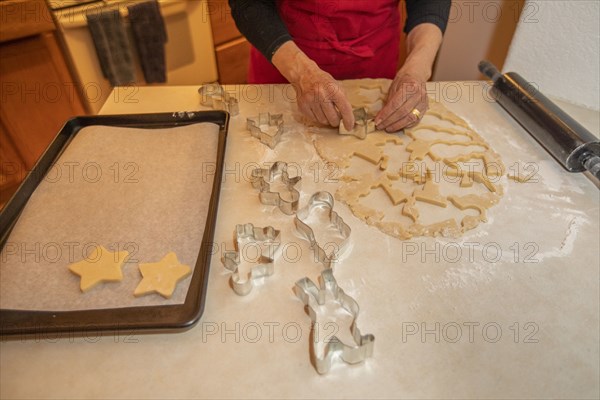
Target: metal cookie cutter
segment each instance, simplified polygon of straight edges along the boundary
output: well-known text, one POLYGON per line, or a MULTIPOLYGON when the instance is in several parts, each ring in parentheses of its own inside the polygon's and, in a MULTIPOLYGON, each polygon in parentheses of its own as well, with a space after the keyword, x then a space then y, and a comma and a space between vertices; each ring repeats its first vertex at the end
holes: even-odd
POLYGON ((290 179, 287 169, 288 167, 287 163, 278 161, 273 164, 270 168, 266 169, 259 168, 252 171, 251 177, 253 187, 260 189, 259 198, 262 204, 277 206, 284 214, 291 215, 297 211, 300 194, 295 187, 301 180, 300 175, 290 179), (280 178, 285 185, 290 195, 290 200, 284 200, 279 192, 272 192, 270 186, 270 182, 274 181, 276 178, 280 178))
POLYGON ((319 374, 327 373, 330 369, 334 353, 340 353, 341 357, 346 363, 353 364, 359 363, 372 356, 375 338, 372 334, 362 335, 356 323, 359 312, 359 305, 352 297, 348 295, 338 286, 331 269, 326 269, 320 274, 320 289, 308 278, 304 278, 296 282, 294 289, 295 294, 307 307, 307 311, 313 322, 311 330, 310 341, 311 362, 319 374), (322 357, 319 357, 316 353, 314 334, 317 318, 316 308, 325 304, 327 292, 332 293, 334 300, 354 317, 350 329, 354 343, 350 344, 343 343, 337 336, 332 336, 325 345, 322 357))
POLYGON ((297 212, 294 221, 296 229, 308 240, 313 251, 318 261, 322 263, 326 269, 332 268, 338 256, 342 254, 346 247, 351 232, 351 228, 344 221, 333 209, 334 205, 334 198, 329 192, 321 191, 312 195, 307 206, 297 212), (333 251, 329 255, 326 251, 317 241, 313 230, 308 224, 304 222, 316 208, 324 208, 328 209, 330 223, 337 229, 342 237, 342 240, 335 251, 333 251))
POLYGON ((365 139, 369 133, 375 132, 376 130, 374 119, 370 117, 367 113, 366 109, 364 107, 362 108, 354 109, 353 112, 355 119, 355 123, 354 128, 350 130, 346 130, 343 124, 340 122, 339 129, 339 135, 351 135, 356 137, 360 139, 365 139))
POLYGON ((232 116, 239 115, 239 103, 237 99, 226 92, 220 84, 216 83, 212 83, 210 84, 206 84, 199 88, 198 91, 201 96, 201 104, 205 106, 229 112, 232 116))
POLYGON ((254 285, 252 280, 269 276, 274 273, 274 254, 280 244, 280 231, 270 226, 263 228, 256 227, 249 223, 244 225, 236 225, 236 237, 234 241, 235 251, 231 251, 225 252, 222 258, 222 262, 225 268, 233 272, 230 279, 232 287, 236 294, 241 295, 246 295, 251 292, 254 285), (273 244, 269 247, 270 253, 266 256, 261 253, 257 261, 258 264, 251 269, 245 277, 240 276, 238 269, 240 262, 241 241, 258 242, 273 244))
POLYGON ((256 117, 247 118, 247 129, 252 135, 260 140, 260 142, 268 146, 272 149, 274 149, 281 139, 284 130, 283 119, 283 114, 258 113, 260 114, 256 117), (272 126, 276 126, 277 128, 275 133, 271 133, 267 130, 262 130, 261 127, 265 125, 272 126))

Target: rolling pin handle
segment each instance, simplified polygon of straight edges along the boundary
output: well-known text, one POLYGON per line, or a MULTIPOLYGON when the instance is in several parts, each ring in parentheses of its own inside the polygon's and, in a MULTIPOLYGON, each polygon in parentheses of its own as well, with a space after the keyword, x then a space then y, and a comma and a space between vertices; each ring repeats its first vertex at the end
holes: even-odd
POLYGON ((502 78, 502 75, 495 65, 488 61, 484 60, 480 62, 479 61, 478 67, 480 72, 489 78, 494 82, 498 81, 497 80, 502 78))
POLYGON ((583 158, 583 165, 585 169, 598 179, 600 180, 600 156, 592 154, 588 154, 590 155, 585 155, 581 158, 583 158))

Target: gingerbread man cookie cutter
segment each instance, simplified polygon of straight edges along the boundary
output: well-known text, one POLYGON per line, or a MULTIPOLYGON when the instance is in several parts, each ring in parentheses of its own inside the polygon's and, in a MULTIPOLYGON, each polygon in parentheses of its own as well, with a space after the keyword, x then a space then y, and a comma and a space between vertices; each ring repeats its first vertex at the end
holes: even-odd
POLYGON ((220 84, 216 83, 209 83, 211 84, 206 84, 199 88, 198 91, 201 97, 201 104, 204 106, 210 107, 214 109, 227 111, 233 116, 239 115, 239 103, 238 99, 226 92, 220 84))
POLYGON ((248 223, 243 225, 236 225, 235 238, 234 243, 235 251, 228 251, 223 254, 222 261, 224 267, 232 272, 230 279, 231 285, 235 293, 241 296, 249 294, 252 290, 254 286, 254 280, 259 278, 271 276, 274 272, 274 259, 275 253, 280 244, 280 231, 270 226, 264 228, 256 227, 252 224, 248 223), (241 276, 238 268, 240 264, 240 253, 243 252, 243 243, 252 243, 256 244, 260 242, 270 244, 268 248, 270 254, 264 255, 261 251, 256 261, 257 265, 250 269, 246 276, 241 276))
POLYGON ((317 260, 327 269, 332 268, 336 260, 345 250, 347 246, 351 232, 350 226, 333 210, 334 204, 334 198, 329 192, 321 191, 313 194, 309 201, 307 206, 297 212, 294 221, 295 226, 298 232, 304 236, 308 240, 317 260), (333 251, 329 255, 321 244, 317 242, 313 228, 305 222, 313 211, 319 208, 324 208, 328 210, 329 221, 337 230, 342 239, 333 251))
POLYGON ((357 364, 372 356, 375 338, 372 334, 362 335, 356 323, 359 313, 359 305, 353 298, 345 293, 338 285, 331 269, 326 269, 320 275, 320 287, 316 286, 310 279, 306 277, 296 282, 294 289, 296 296, 303 302, 312 321, 310 344, 311 362, 319 374, 324 374, 330 370, 334 356, 337 352, 345 362, 351 364, 357 364), (315 344, 315 329, 317 329, 317 309, 327 302, 327 293, 331 294, 334 300, 339 303, 342 308, 352 315, 353 319, 349 329, 354 343, 349 344, 345 343, 337 336, 332 336, 325 345, 322 356, 317 355, 315 344))
POLYGON ((260 190, 259 197, 261 204, 277 206, 284 214, 291 215, 297 212, 300 195, 299 191, 295 187, 301 180, 300 176, 290 178, 287 171, 288 167, 287 163, 279 161, 273 164, 270 168, 264 169, 258 168, 252 171, 251 176, 252 185, 260 190), (275 192, 271 191, 271 182, 278 178, 280 178, 284 184, 290 196, 289 200, 284 199, 279 192, 275 192))
POLYGON ((374 118, 371 118, 364 107, 356 109, 354 109, 353 112, 355 119, 355 123, 354 127, 350 130, 346 130, 343 124, 340 122, 339 129, 339 135, 349 135, 354 136, 362 140, 366 138, 368 134, 376 131, 377 130, 375 125, 374 118))
POLYGON ((259 113, 259 116, 247 118, 247 130, 262 143, 273 149, 274 149, 281 139, 284 129, 283 114, 259 113), (260 126, 267 126, 276 127, 275 133, 268 131, 270 130, 263 130, 260 126))

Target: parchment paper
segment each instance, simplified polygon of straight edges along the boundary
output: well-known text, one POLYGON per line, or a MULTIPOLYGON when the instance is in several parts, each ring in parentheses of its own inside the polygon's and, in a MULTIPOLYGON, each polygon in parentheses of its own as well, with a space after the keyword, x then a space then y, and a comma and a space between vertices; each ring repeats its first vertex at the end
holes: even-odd
POLYGON ((171 299, 165 299, 156 293, 135 299, 132 292, 142 279, 137 264, 160 261, 169 251, 175 251, 180 262, 194 268, 202 241, 213 184, 218 142, 219 127, 209 122, 166 129, 144 129, 97 126, 86 127, 77 134, 37 188, 24 209, 1 254, 0 279, 0 307, 5 309, 60 311, 111 308, 184 303, 192 275, 179 283, 171 299), (80 261, 91 253, 96 243, 112 251, 129 250, 130 256, 123 268, 123 281, 113 283, 102 283, 85 293, 80 292, 80 278, 68 270, 69 264, 80 261))

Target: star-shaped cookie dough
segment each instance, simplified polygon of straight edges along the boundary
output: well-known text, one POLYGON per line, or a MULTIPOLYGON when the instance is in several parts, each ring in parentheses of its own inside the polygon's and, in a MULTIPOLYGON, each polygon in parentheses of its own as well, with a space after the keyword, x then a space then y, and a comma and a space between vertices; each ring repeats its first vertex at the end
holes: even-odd
POLYGON ((117 282, 123 280, 122 267, 125 260, 129 255, 128 251, 112 252, 102 246, 96 246, 90 256, 81 261, 70 265, 69 270, 73 273, 81 277, 80 282, 80 288, 82 292, 87 292, 101 282, 117 282))
POLYGON ((134 291, 134 296, 141 296, 155 292, 166 298, 171 298, 177 283, 186 277, 191 273, 191 268, 186 265, 180 264, 174 252, 169 252, 162 260, 156 263, 150 263, 140 264, 139 268, 143 278, 134 291))

